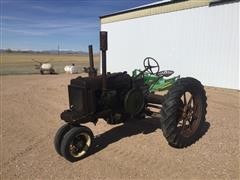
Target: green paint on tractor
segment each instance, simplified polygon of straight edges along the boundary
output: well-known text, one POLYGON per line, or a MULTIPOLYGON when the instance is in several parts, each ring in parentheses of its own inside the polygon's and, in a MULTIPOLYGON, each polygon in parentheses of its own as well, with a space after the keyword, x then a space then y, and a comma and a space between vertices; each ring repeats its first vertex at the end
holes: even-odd
MULTIPOLYGON (((148 85, 149 86, 149 90, 150 92, 161 91, 168 90, 180 77, 180 75, 169 78, 164 78, 164 76, 162 76, 154 75, 149 72, 144 72, 143 75, 144 83, 148 85)), ((132 76, 133 78, 135 77, 141 73, 142 73, 142 71, 138 69, 136 69, 132 72, 132 76)))

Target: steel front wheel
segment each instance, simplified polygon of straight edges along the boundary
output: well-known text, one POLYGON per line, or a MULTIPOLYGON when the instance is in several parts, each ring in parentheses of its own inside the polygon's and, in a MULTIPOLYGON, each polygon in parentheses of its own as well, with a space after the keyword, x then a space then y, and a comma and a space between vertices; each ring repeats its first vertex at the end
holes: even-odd
POLYGON ((61 153, 65 159, 69 160, 70 162, 74 162, 79 160, 83 158, 88 154, 92 144, 93 140, 93 134, 91 130, 87 127, 83 126, 79 127, 74 127, 69 131, 66 133, 62 141, 61 146, 61 153))
POLYGON ((205 120, 207 103, 206 100, 207 100, 206 95, 204 88, 201 83, 197 80, 193 78, 187 77, 189 78, 183 78, 178 80, 167 93, 166 98, 163 104, 162 109, 160 113, 160 118, 163 134, 170 145, 174 147, 182 148, 190 145, 198 139, 205 120))
POLYGON ((61 127, 60 127, 56 133, 55 137, 54 138, 54 146, 57 153, 62 156, 60 148, 61 148, 61 143, 64 136, 71 128, 71 127, 69 124, 65 124, 61 127))

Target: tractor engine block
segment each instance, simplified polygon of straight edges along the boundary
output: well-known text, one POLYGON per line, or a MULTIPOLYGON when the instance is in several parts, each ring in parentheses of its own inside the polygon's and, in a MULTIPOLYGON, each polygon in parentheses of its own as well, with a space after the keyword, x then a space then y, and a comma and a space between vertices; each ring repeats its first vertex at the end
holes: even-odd
POLYGON ((72 122, 77 121, 82 123, 86 123, 94 120, 93 116, 94 114, 107 120, 111 124, 115 123, 112 117, 118 117, 114 119, 119 119, 117 114, 120 114, 124 112, 124 99, 126 94, 132 87, 132 80, 130 76, 125 72, 121 72, 117 73, 108 73, 106 77, 107 85, 107 89, 105 92, 102 88, 102 76, 100 75, 93 78, 91 77, 79 77, 72 79, 68 87, 69 99, 69 110, 64 111, 61 115, 61 118, 66 121, 71 123, 72 122))

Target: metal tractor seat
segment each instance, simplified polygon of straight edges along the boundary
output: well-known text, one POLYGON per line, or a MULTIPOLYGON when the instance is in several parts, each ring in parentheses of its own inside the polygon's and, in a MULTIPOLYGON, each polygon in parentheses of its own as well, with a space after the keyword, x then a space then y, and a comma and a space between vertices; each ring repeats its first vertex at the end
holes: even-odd
POLYGON ((157 74, 157 76, 161 76, 168 77, 172 75, 173 73, 174 75, 174 71, 170 70, 165 70, 163 71, 159 71, 157 74))

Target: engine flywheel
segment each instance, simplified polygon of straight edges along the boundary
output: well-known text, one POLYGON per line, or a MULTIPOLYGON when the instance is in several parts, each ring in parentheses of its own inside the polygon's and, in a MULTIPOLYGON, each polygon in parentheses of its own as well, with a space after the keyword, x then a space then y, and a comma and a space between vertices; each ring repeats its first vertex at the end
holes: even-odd
POLYGON ((124 107, 126 112, 132 114, 130 115, 135 115, 139 114, 142 110, 144 106, 144 96, 141 90, 139 89, 134 89, 136 88, 132 89, 126 94, 124 101, 124 107))

